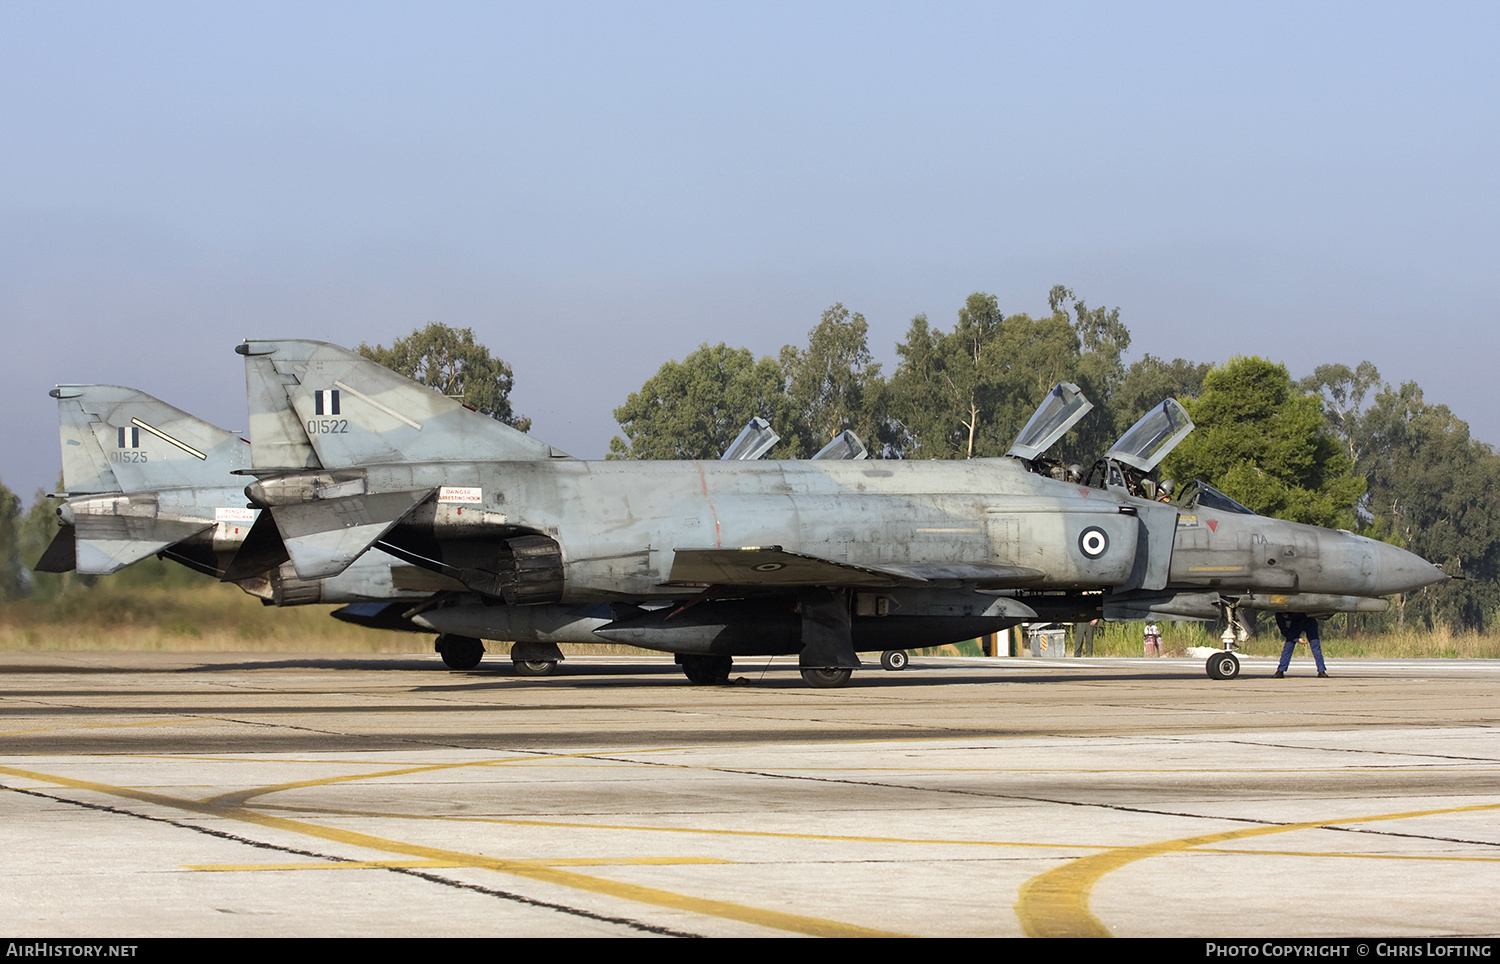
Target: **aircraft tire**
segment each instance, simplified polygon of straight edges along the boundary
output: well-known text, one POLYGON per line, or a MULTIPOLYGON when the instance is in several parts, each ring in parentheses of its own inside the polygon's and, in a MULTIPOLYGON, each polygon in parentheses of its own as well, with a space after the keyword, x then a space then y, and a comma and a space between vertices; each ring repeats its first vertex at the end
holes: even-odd
POLYGON ((1231 653, 1227 651, 1216 653, 1208 659, 1206 666, 1207 673, 1211 678, 1221 680, 1231 680, 1237 678, 1240 672, 1240 665, 1238 659, 1231 653))
POLYGON ((553 675, 556 671, 558 663, 554 660, 513 660, 513 667, 517 675, 529 677, 541 677, 553 675))
POLYGON ((440 635, 435 642, 435 648, 449 668, 457 670, 466 670, 476 668, 482 660, 484 649, 482 641, 478 638, 452 635, 440 635))
POLYGON ((838 688, 847 685, 853 670, 841 668, 803 668, 800 673, 806 683, 815 688, 838 688))
POLYGON ((888 671, 900 671, 907 667, 909 660, 907 652, 903 650, 887 650, 882 653, 880 660, 882 668, 888 671))
POLYGON ((711 656, 685 655, 680 658, 680 664, 687 678, 695 685, 720 685, 727 683, 732 670, 732 657, 724 656, 711 656))

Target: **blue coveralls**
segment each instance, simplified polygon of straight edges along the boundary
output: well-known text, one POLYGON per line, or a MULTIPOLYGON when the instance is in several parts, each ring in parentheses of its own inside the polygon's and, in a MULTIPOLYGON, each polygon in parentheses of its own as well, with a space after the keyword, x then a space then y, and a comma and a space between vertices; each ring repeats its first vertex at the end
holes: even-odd
POLYGON ((1301 635, 1305 632, 1318 672, 1325 673, 1326 669, 1321 649, 1318 624, 1316 620, 1302 613, 1276 613, 1275 618, 1285 640, 1277 671, 1283 674, 1288 668, 1293 651, 1301 635))

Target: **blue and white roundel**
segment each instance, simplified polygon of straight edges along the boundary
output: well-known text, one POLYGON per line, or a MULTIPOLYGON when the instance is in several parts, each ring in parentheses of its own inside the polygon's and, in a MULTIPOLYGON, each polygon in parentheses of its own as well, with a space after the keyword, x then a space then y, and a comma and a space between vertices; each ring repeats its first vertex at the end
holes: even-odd
POLYGON ((1090 559, 1100 558, 1109 549, 1109 535, 1102 529, 1096 526, 1091 526, 1084 529, 1079 537, 1078 544, 1080 550, 1084 556, 1090 559))

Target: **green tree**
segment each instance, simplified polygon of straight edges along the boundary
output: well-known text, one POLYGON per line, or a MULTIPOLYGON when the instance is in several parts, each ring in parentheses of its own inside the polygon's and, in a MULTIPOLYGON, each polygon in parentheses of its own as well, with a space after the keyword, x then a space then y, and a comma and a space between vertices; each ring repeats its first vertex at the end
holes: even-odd
POLYGON ((1401 616, 1413 615, 1430 626, 1446 624, 1459 628, 1482 628, 1495 618, 1500 601, 1500 459, 1489 446, 1471 439, 1468 425, 1444 406, 1427 404, 1419 387, 1410 381, 1397 389, 1383 389, 1360 421, 1360 467, 1368 477, 1372 534, 1402 545, 1463 579, 1419 590, 1402 608, 1401 616))
POLYGON ((1068 322, 1080 341, 1080 349, 1070 378, 1098 408, 1075 427, 1073 443, 1065 439, 1059 446, 1056 454, 1086 462, 1101 456, 1108 447, 1133 420, 1117 431, 1110 415, 1112 403, 1128 372, 1121 359, 1131 342, 1130 332, 1120 319, 1120 309, 1090 308, 1070 289, 1058 284, 1049 291, 1049 306, 1055 318, 1068 322))
POLYGON ((1162 474, 1184 480, 1202 478, 1258 513, 1328 527, 1354 527, 1354 506, 1364 491, 1364 481, 1353 474, 1349 458, 1327 430, 1318 398, 1297 391, 1285 366, 1262 358, 1238 356, 1207 373, 1199 398, 1183 402, 1198 427, 1165 461, 1162 474))
POLYGON ((1327 364, 1318 366, 1313 374, 1302 379, 1298 384, 1299 390, 1317 395, 1322 403, 1329 431, 1343 443, 1350 459, 1359 471, 1367 434, 1362 424, 1366 398, 1372 393, 1389 388, 1383 384, 1376 366, 1368 361, 1362 361, 1354 369, 1342 364, 1327 364))
POLYGON ((1195 363, 1179 358, 1167 362, 1148 353, 1127 368, 1117 387, 1108 400, 1109 420, 1115 440, 1142 416, 1169 397, 1184 401, 1197 397, 1202 391, 1204 379, 1212 367, 1209 363, 1195 363))
POLYGON ((788 397, 800 416, 801 426, 772 426, 781 432, 806 429, 803 447, 813 452, 845 429, 855 431, 872 455, 879 455, 892 436, 884 413, 886 384, 867 346, 868 327, 865 318, 837 303, 824 312, 819 324, 810 331, 806 350, 788 344, 780 352, 780 366, 786 377, 788 397))
MULTIPOLYGON (((993 457, 1004 453, 1048 390, 1059 381, 1075 381, 1096 404, 1107 396, 1121 376, 1120 354, 1129 344, 1129 333, 1120 321, 1118 310, 1090 309, 1067 288, 1056 285, 1049 294, 1050 316, 1034 319, 1025 313, 1003 316, 995 296, 977 292, 968 298, 951 333, 931 328, 925 315, 914 318, 904 343, 897 347, 902 360, 890 384, 890 410, 901 426, 900 446, 906 455, 927 458, 993 457)), ((1063 441, 1056 452, 1091 459, 1103 452, 1095 450, 1111 428, 1090 423, 1079 431, 1076 441, 1063 441)))
POLYGON ((5 484, 0 483, 0 602, 12 600, 24 595, 27 588, 26 572, 22 556, 22 549, 18 522, 21 514, 21 501, 5 484))
POLYGON ((457 329, 438 323, 431 323, 405 338, 396 340, 390 348, 361 344, 358 350, 364 357, 460 401, 466 405, 524 432, 529 430, 530 420, 514 413, 509 400, 514 382, 512 370, 506 362, 492 356, 487 348, 476 342, 471 328, 457 329))
POLYGON ((798 422, 796 411, 786 393, 786 380, 779 364, 768 356, 757 360, 748 349, 730 349, 723 343, 711 347, 705 343, 680 362, 668 361, 613 414, 624 434, 611 439, 609 458, 654 459, 717 459, 752 417, 764 417, 784 437, 771 454, 777 458, 808 455, 798 434, 785 428, 798 422))

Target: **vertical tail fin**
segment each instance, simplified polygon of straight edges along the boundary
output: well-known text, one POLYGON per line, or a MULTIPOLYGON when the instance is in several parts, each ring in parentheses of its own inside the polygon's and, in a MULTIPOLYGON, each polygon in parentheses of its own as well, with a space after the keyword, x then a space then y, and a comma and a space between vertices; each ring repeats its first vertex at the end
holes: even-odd
POLYGON ((70 561, 83 573, 108 574, 213 528, 221 511, 243 512, 243 495, 232 472, 248 465, 248 445, 240 438, 136 389, 105 385, 60 385, 49 393, 59 402, 59 426, 67 504, 62 509, 66 531, 46 553, 47 571, 66 571, 70 561))
POLYGON ((253 466, 257 469, 303 470, 309 468, 335 469, 403 462, 538 460, 568 457, 546 444, 496 420, 466 409, 463 405, 346 349, 326 343, 298 340, 247 340, 235 349, 245 356, 253 466))
POLYGON ((49 393, 58 400, 65 490, 71 493, 146 492, 175 489, 230 486, 235 470, 248 467, 248 446, 233 433, 210 424, 141 391, 125 387, 105 385, 60 385, 49 393))

